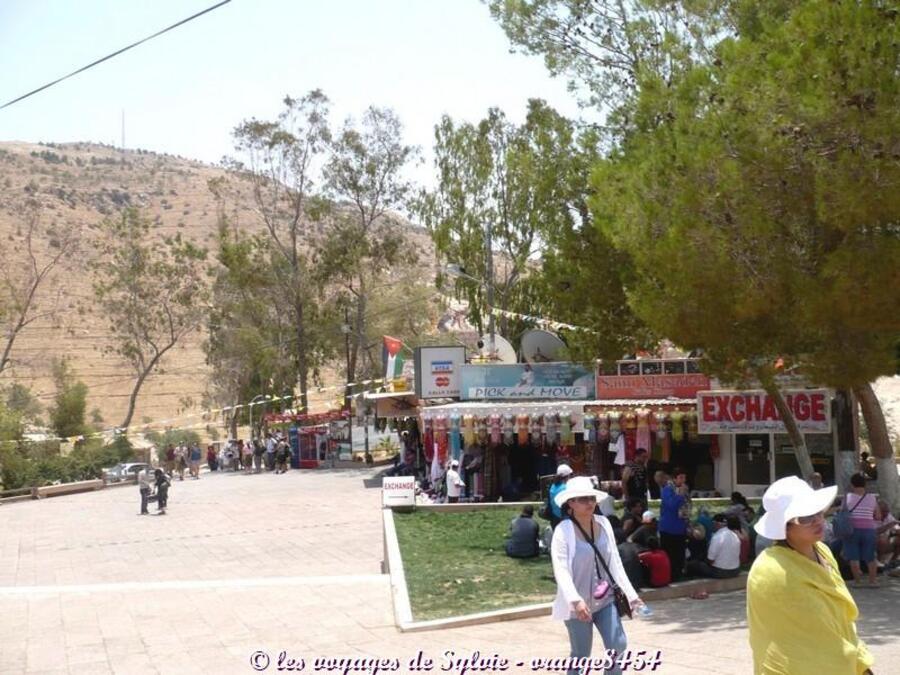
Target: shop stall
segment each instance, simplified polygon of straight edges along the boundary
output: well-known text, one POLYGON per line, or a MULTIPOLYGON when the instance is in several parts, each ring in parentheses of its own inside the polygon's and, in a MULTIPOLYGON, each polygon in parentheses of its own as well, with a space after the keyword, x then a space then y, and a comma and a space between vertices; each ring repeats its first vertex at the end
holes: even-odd
POLYGON ((333 457, 337 457, 344 452, 349 453, 350 449, 346 439, 350 413, 344 410, 327 411, 329 412, 307 414, 293 413, 270 413, 265 416, 265 422, 269 430, 280 430, 287 438, 292 451, 291 467, 303 469, 316 468, 333 457))

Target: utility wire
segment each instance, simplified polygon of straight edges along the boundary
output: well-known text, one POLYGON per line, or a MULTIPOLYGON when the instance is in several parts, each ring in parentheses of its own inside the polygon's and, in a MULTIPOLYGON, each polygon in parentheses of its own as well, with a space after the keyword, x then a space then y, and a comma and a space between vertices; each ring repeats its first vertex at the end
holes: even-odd
POLYGON ((146 42, 189 22, 222 6, 231 2, 231 0, 224 0, 217 4, 178 22, 153 34, 116 51, 51 82, 31 91, 0 106, 0 110, 12 105, 91 68, 146 42))

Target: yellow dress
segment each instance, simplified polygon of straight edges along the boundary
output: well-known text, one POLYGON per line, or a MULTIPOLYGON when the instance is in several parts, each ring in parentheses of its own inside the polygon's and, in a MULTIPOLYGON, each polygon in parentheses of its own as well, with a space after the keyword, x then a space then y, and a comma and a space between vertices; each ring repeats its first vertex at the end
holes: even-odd
POLYGON ((747 589, 747 615, 755 675, 860 675, 873 665, 874 660, 863 641, 858 638, 855 622, 858 616, 858 609, 838 571, 838 566, 829 548, 820 542, 815 545, 820 558, 829 565, 830 571, 799 553, 784 546, 775 545, 768 548, 755 560, 749 575, 747 589))

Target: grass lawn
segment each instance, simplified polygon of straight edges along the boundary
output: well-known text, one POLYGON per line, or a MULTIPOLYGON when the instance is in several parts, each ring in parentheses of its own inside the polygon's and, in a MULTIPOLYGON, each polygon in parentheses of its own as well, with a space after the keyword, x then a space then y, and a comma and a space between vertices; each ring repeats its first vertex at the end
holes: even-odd
MULTIPOLYGON (((435 619, 551 601, 556 589, 548 555, 528 560, 520 560, 507 557, 503 548, 511 519, 520 513, 519 509, 496 508, 491 510, 458 513, 414 512, 393 514, 407 583, 414 620, 435 619)), ((537 520, 542 526, 546 521, 537 520)))
MULTIPOLYGON (((393 512, 414 620, 436 619, 551 601, 556 592, 549 557, 545 555, 529 560, 511 559, 505 555, 504 546, 511 520, 520 513, 520 508, 497 508, 460 513, 415 511, 410 513, 393 512)), ((728 508, 729 499, 694 502, 694 517, 702 505, 714 514, 728 508)), ((659 502, 654 500, 649 507, 658 512, 659 502)), ((542 529, 548 522, 536 517, 542 529)), ((750 499, 751 505, 758 506, 759 500, 750 499)), ((616 514, 623 515, 620 505, 616 514)))

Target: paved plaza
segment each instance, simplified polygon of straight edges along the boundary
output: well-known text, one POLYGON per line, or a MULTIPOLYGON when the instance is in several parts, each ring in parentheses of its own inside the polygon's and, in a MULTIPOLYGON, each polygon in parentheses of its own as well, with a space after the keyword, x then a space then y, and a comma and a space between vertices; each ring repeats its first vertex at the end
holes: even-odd
MULTIPOLYGON (((433 672, 461 672, 442 669, 444 651, 452 650, 456 657, 497 654, 510 660, 509 672, 533 672, 517 661, 567 656, 568 644, 564 627, 549 617, 405 635, 394 628, 389 579, 380 573, 383 553, 379 491, 369 468, 257 475, 203 474, 201 481, 174 482, 167 515, 138 517, 138 490, 133 486, 0 507, 0 673, 218 673, 291 672, 289 659, 295 659, 293 671, 315 672, 315 657, 378 657, 401 659, 400 673, 420 649, 434 660, 433 672)), ((661 674, 751 672, 742 593, 731 593, 700 601, 686 599, 655 603, 652 619, 626 622, 631 650, 661 651, 661 674)), ((892 664, 900 663, 900 580, 887 580, 881 591, 854 590, 862 613, 859 630, 876 655, 876 672, 895 672, 892 664)))

